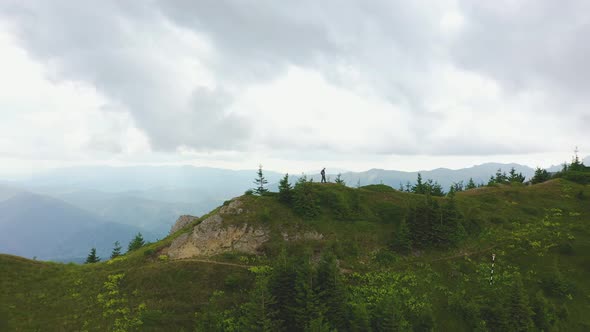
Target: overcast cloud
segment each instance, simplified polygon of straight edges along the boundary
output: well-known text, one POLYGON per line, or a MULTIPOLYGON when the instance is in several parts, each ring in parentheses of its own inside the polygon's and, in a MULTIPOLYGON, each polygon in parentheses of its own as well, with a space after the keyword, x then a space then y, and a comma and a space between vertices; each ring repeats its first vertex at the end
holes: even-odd
POLYGON ((382 168, 415 169, 468 166, 490 160, 511 161, 547 166, 565 160, 577 144, 584 153, 590 138, 590 45, 585 39, 590 33, 590 3, 586 1, 299 1, 295 2, 226 0, 208 1, 31 1, 9 0, 0 2, 0 108, 0 157, 9 168, 80 163, 192 163, 250 169, 262 161, 277 170, 338 164, 341 168, 382 168))

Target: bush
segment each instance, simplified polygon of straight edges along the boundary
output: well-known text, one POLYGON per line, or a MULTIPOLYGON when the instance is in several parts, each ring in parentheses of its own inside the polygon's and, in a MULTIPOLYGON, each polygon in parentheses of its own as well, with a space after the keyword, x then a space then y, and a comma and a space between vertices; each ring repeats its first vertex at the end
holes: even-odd
POLYGON ((158 258, 161 261, 168 261, 169 257, 166 255, 159 255, 158 258))
POLYGON ((245 191, 244 194, 245 195, 249 196, 254 194, 253 190, 251 189, 249 189, 245 191))
POLYGON ((144 252, 144 256, 149 256, 153 255, 155 251, 153 250, 155 249, 150 249, 152 248, 145 250, 144 252))

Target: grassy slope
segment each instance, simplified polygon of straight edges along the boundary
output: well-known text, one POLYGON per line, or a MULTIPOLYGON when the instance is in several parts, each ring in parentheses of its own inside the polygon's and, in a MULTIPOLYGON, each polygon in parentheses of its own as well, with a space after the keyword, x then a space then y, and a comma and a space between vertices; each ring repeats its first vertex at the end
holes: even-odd
MULTIPOLYGON (((554 296, 549 298, 557 305, 567 304, 569 320, 558 327, 563 330, 583 330, 590 325, 590 317, 584 314, 590 309, 590 188, 559 179, 534 186, 503 186, 477 189, 457 194, 457 203, 466 217, 466 228, 471 232, 461 247, 444 251, 433 249, 407 256, 395 255, 384 249, 410 204, 424 198, 420 195, 402 193, 380 185, 353 189, 330 184, 313 186, 322 207, 321 215, 313 220, 302 220, 274 197, 243 196, 247 213, 226 219, 225 223, 240 223, 261 224, 274 230, 272 239, 265 248, 265 255, 255 257, 229 253, 213 258, 220 261, 255 265, 269 263, 284 243, 278 232, 299 233, 309 230, 316 230, 325 235, 323 241, 297 241, 286 244, 294 255, 306 246, 311 247, 317 252, 329 248, 337 252, 350 284, 374 284, 378 287, 408 288, 411 293, 406 301, 431 302, 438 330, 469 330, 451 307, 458 297, 467 299, 487 294, 487 287, 499 287, 516 271, 520 273, 531 298, 540 288, 540 280, 559 272, 571 286, 568 296, 554 296), (492 252, 496 254, 496 286, 488 285, 490 256, 492 252), (384 273, 392 281, 386 285, 382 278, 363 279, 366 274, 384 273), (585 194, 583 199, 575 197, 581 190, 585 194)), ((219 265, 195 261, 168 262, 158 259, 158 250, 171 242, 171 237, 126 256, 120 261, 79 266, 31 261, 13 256, 0 255, 0 329, 28 330, 79 330, 87 320, 90 330, 104 330, 111 322, 101 316, 102 310, 97 304, 96 297, 108 275, 123 273, 122 292, 129 298, 130 308, 144 302, 149 310, 144 314, 144 330, 191 330, 195 312, 204 305, 215 290, 224 290, 221 303, 228 306, 241 300, 253 280, 248 270, 237 266, 219 265)))

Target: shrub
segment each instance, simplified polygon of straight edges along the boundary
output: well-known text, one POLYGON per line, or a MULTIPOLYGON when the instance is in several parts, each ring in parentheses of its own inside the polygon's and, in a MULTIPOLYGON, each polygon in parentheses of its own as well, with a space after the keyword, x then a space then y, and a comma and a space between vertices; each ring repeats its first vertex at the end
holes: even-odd
POLYGON ((166 255, 159 255, 158 258, 161 261, 168 261, 169 257, 166 255))
POLYGON ((145 250, 144 252, 144 256, 150 256, 155 252, 154 249, 150 249, 152 248, 145 250))
POLYGON ((244 194, 245 195, 249 196, 254 194, 254 191, 251 189, 249 189, 245 191, 244 194))

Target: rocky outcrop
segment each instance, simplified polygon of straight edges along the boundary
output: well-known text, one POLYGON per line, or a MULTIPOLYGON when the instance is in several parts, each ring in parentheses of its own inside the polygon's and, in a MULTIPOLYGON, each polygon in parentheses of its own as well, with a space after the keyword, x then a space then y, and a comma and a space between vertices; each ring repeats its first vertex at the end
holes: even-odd
MULTIPOLYGON (((224 225, 224 218, 248 213, 243 204, 239 199, 234 199, 220 208, 219 212, 210 216, 194 227, 190 233, 183 234, 177 237, 172 243, 163 253, 167 254, 170 259, 180 259, 201 256, 211 256, 230 251, 235 251, 252 254, 258 253, 262 245, 270 239, 270 230, 263 226, 252 226, 246 223, 224 225)), ((283 233, 281 234, 286 241, 306 240, 319 240, 323 239, 323 235, 314 231, 291 234, 283 233)))
POLYGON ((199 218, 194 216, 188 215, 183 215, 181 216, 180 216, 172 227, 169 234, 172 234, 183 228, 197 219, 199 218))
POLYGON ((172 259, 179 259, 197 256, 210 256, 229 251, 237 251, 247 253, 255 254, 259 249, 269 238, 269 230, 258 227, 252 227, 245 223, 241 225, 223 225, 223 216, 234 215, 238 215, 244 213, 243 205, 241 201, 234 199, 228 204, 222 207, 217 214, 212 215, 194 227, 191 233, 184 234, 175 239, 167 251, 168 256, 172 259))

